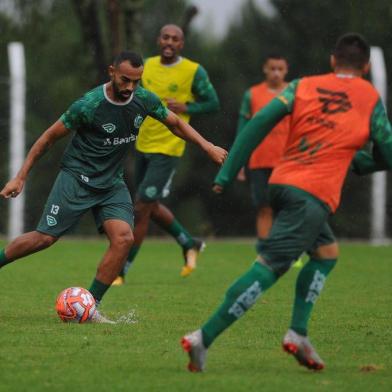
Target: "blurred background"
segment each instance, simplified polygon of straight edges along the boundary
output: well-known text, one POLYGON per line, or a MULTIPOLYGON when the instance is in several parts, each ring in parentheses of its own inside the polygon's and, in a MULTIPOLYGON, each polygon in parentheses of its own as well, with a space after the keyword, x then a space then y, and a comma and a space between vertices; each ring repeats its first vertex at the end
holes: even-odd
MULTIPOLYGON (((278 52, 287 56, 290 65, 289 80, 306 75, 327 72, 329 68, 329 54, 338 36, 345 32, 354 31, 364 34, 371 44, 383 48, 388 74, 388 81, 392 81, 392 55, 390 22, 392 18, 392 1, 386 0, 135 0, 0 0, 0 186, 8 180, 10 110, 7 44, 13 41, 21 42, 25 45, 27 96, 26 129, 27 133, 26 146, 27 150, 39 135, 64 112, 70 103, 90 88, 106 80, 106 68, 115 53, 124 48, 140 51, 145 57, 156 54, 156 38, 161 26, 167 23, 182 25, 186 33, 186 43, 183 55, 201 63, 207 70, 220 98, 221 108, 219 113, 193 118, 192 125, 214 143, 230 148, 235 135, 239 106, 245 89, 262 80, 261 63, 269 52, 278 52)), ((217 168, 193 146, 189 146, 176 176, 172 194, 167 201, 187 228, 199 236, 255 236, 254 215, 247 184, 235 182, 224 196, 216 197, 210 190, 217 168)), ((332 218, 332 224, 338 235, 347 238, 368 238, 370 223, 370 179, 349 175, 343 194, 343 202, 336 216, 332 218)), ((57 145, 41 159, 31 173, 26 187, 25 230, 34 229, 59 167, 60 158, 67 140, 57 145)), ((7 232, 8 201, 0 200, 0 235, 7 232)), ((73 234, 96 234, 91 217, 87 216, 73 234)), ((132 153, 127 163, 127 179, 132 190, 132 153)), ((387 212, 391 204, 392 195, 387 194, 387 212)), ((391 232, 391 222, 387 220, 387 235, 391 232)), ((151 233, 159 235, 159 230, 151 226, 151 233)))

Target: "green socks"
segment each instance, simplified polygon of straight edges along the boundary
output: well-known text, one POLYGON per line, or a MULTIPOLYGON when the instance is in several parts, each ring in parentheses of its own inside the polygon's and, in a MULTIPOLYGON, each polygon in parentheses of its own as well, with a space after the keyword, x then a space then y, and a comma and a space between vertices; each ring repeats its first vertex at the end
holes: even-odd
POLYGON ((103 296, 109 288, 112 285, 108 285, 101 282, 96 279, 94 279, 89 289, 90 292, 93 296, 96 301, 97 304, 99 304, 103 296))
POLYGON ((179 245, 186 249, 191 249, 194 245, 194 241, 190 233, 175 219, 174 219, 172 223, 166 229, 166 230, 169 234, 173 236, 179 245))
POLYGON ((5 249, 2 249, 0 252, 0 268, 9 263, 11 262, 6 258, 5 253, 5 249))
POLYGON ((203 342, 205 347, 209 347, 218 336, 235 321, 241 317, 257 300, 264 292, 276 282, 279 277, 266 266, 259 263, 255 262, 252 267, 231 286, 226 293, 224 301, 212 317, 202 326, 203 342))
POLYGON ((124 266, 119 275, 123 277, 126 275, 133 262, 137 255, 140 249, 140 246, 138 245, 132 245, 126 261, 124 266))
POLYGON ((324 285, 327 276, 334 267, 336 263, 336 259, 324 259, 322 260, 310 259, 308 263, 303 267, 298 276, 296 286, 294 305, 291 324, 290 328, 299 334, 305 336, 307 335, 307 325, 314 305, 324 285))

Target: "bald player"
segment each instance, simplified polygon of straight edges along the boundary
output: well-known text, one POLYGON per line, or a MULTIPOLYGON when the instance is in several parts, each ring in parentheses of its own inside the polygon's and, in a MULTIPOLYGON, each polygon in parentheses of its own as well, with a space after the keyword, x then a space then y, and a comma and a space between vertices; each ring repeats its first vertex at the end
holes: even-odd
MULTIPOLYGON (((205 246, 204 242, 194 238, 181 224, 174 215, 162 202, 169 195, 174 175, 181 157, 184 153, 186 144, 183 140, 172 134, 168 128, 150 116, 142 124, 136 144, 135 171, 135 178, 137 189, 135 209, 135 221, 134 242, 124 267, 114 284, 119 285, 124 284, 124 278, 131 264, 135 258, 147 233, 150 220, 152 220, 173 237, 182 248, 184 260, 184 265, 181 271, 181 276, 186 277, 196 268, 196 261, 199 253, 205 246)), ((180 55, 184 45, 184 35, 182 29, 178 26, 170 24, 163 26, 157 40, 160 55, 146 59, 142 79, 142 84, 144 88, 154 93, 167 105, 168 109, 175 113, 186 122, 190 121, 191 116, 196 114, 213 112, 219 110, 219 102, 216 92, 211 83, 205 69, 199 64, 180 55)))

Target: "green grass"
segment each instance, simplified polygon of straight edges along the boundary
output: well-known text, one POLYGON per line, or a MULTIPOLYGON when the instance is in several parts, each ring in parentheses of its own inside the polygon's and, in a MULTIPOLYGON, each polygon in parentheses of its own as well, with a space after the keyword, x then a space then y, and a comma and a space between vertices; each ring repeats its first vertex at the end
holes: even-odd
POLYGON ((1 270, 0 323, 0 391, 227 391, 392 391, 392 249, 388 247, 373 248, 365 245, 343 245, 340 260, 315 308, 310 330, 312 340, 328 367, 321 373, 313 373, 297 365, 293 358, 282 352, 280 343, 289 323, 293 291, 297 270, 291 271, 274 286, 251 311, 216 341, 209 353, 207 372, 194 375, 185 371, 186 357, 180 349, 179 340, 183 334, 198 327, 219 303, 230 283, 248 268, 254 257, 253 245, 239 242, 211 242, 201 258, 198 270, 187 279, 180 278, 181 257, 178 247, 172 242, 146 242, 135 265, 130 272, 126 286, 110 289, 102 305, 104 313, 113 318, 135 313, 136 323, 113 325, 73 325, 60 322, 54 310, 54 299, 63 288, 71 286, 89 287, 97 263, 106 245, 104 241, 77 241, 63 240, 50 249, 18 262, 1 270), (372 371, 363 371, 362 367, 370 365, 372 371))

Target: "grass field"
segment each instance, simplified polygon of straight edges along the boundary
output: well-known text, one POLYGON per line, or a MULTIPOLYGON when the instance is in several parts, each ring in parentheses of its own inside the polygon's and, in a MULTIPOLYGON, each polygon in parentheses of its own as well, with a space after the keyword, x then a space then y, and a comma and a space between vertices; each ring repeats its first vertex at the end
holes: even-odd
POLYGON ((181 257, 178 247, 172 242, 147 242, 131 271, 126 286, 110 289, 102 305, 103 312, 112 318, 124 320, 117 325, 73 325, 60 322, 54 310, 55 297, 65 286, 88 286, 94 274, 96 263, 105 248, 105 241, 78 241, 64 240, 50 249, 18 262, 1 270, 0 325, 0 391, 286 391, 392 391, 392 247, 372 248, 366 245, 348 244, 342 245, 340 262, 331 276, 316 307, 310 330, 312 340, 328 367, 321 373, 313 373, 297 365, 293 358, 282 352, 280 343, 289 323, 293 289, 297 270, 290 271, 247 315, 217 340, 209 353, 207 372, 194 375, 185 371, 186 358, 179 346, 180 336, 200 325, 220 301, 228 285, 249 266, 254 256, 252 244, 237 242, 211 242, 201 258, 198 270, 187 279, 180 278, 181 257))

